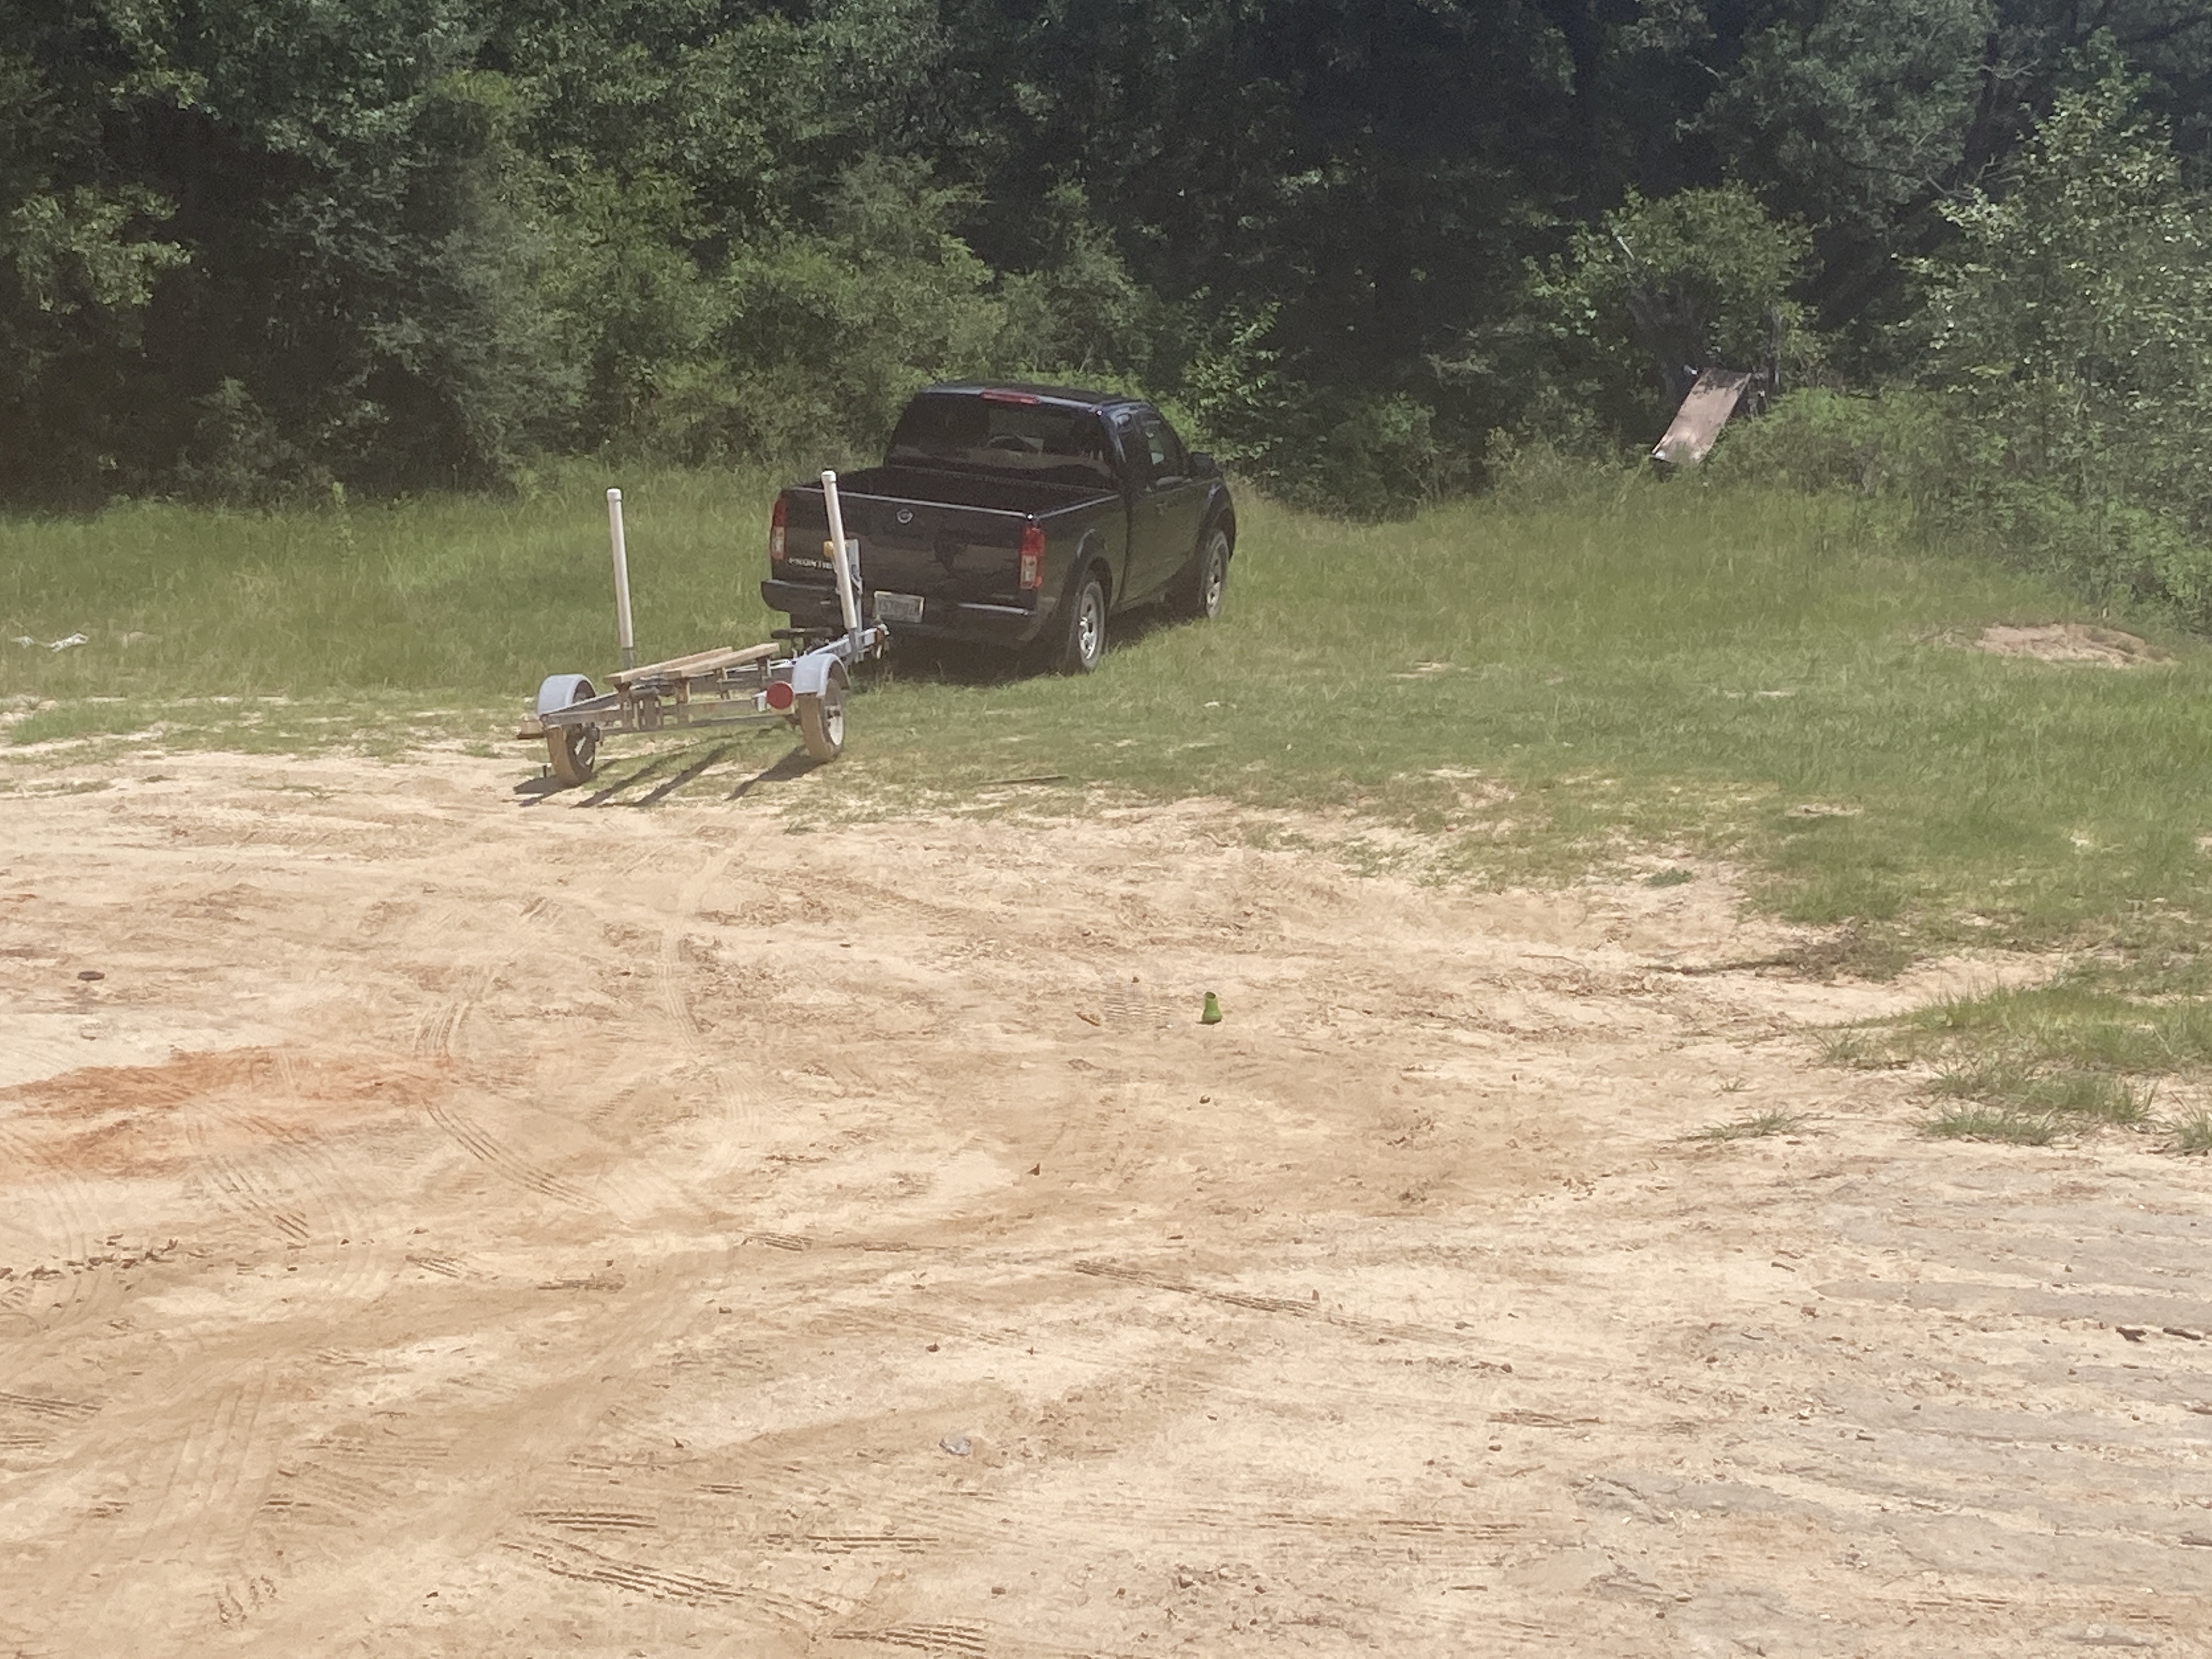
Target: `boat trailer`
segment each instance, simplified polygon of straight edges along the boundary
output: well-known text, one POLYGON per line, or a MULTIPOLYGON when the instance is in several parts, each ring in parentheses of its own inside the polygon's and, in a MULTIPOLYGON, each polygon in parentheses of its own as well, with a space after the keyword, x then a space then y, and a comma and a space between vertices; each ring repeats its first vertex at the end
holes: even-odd
POLYGON ((644 665, 635 665, 621 492, 607 490, 622 667, 607 678, 611 690, 603 693, 582 673, 556 673, 545 678, 538 689, 534 713, 523 720, 517 738, 544 741, 551 772, 563 785, 583 785, 592 778, 602 739, 614 734, 684 728, 796 726, 806 754, 818 763, 836 760, 843 747, 846 704, 852 673, 861 661, 882 656, 890 646, 889 630, 880 623, 862 623, 859 545, 845 538, 835 472, 822 473, 831 536, 823 551, 833 566, 844 629, 781 629, 774 641, 742 647, 718 647, 644 665))

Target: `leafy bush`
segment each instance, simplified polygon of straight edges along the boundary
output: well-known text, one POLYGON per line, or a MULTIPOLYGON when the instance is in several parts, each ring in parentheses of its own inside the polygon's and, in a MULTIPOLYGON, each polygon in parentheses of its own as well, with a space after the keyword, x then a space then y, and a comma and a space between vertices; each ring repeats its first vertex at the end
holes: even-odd
POLYGON ((1493 497, 1511 507, 1523 509, 1595 507, 1616 501, 1624 487, 1631 487, 1647 470, 1643 457, 1625 455, 1617 447, 1544 435, 1523 439, 1501 428, 1488 434, 1482 459, 1487 490, 1493 497))
POLYGON ((647 434, 689 457, 785 458, 811 444, 831 443, 863 454, 878 451, 901 408, 917 386, 933 380, 994 372, 1006 362, 1006 307, 989 269, 950 228, 963 197, 936 185, 918 163, 869 159, 839 181, 823 230, 735 252, 719 286, 725 307, 705 369, 689 374, 683 396, 653 417, 647 434))
POLYGON ((173 477, 178 493, 193 501, 264 508, 295 504, 329 492, 333 481, 327 471, 284 434, 239 380, 226 378, 214 392, 198 400, 191 438, 175 466, 173 477))
MULTIPOLYGON (((1546 361, 1536 372, 1576 421, 1635 443, 1656 439, 1698 371, 1709 365, 1754 369, 1777 350, 1787 350, 1793 375, 1808 368, 1815 345, 1801 308, 1790 295, 1810 260, 1812 239, 1803 225, 1774 221, 1747 188, 1731 185, 1648 200, 1632 191, 1621 208, 1576 233, 1565 255, 1530 270, 1528 302, 1546 361)), ((1531 410, 1531 429, 1556 441, 1563 435, 1539 406, 1531 410)))
POLYGON ((2112 70, 2058 100, 2002 197, 1978 196, 1952 211, 1960 240, 1946 257, 1925 265, 1929 381, 1942 392, 1953 420, 1947 485, 1935 504, 1948 520, 1986 534, 2012 556, 2052 566, 2096 588, 2173 603, 2202 626, 2212 617, 2212 208, 2187 188, 2163 131, 2139 112, 2136 88, 2112 70))
POLYGON ((1917 496, 1938 486, 1941 459, 1946 442, 1945 410, 1939 399, 1908 388, 1879 393, 1849 393, 1818 386, 1784 393, 1761 418, 1731 423, 1705 466, 1715 480, 1778 485, 1808 493, 1838 489, 1868 495, 1907 494, 1917 496))
POLYGON ((1286 372, 1268 337, 1276 319, 1270 310, 1254 319, 1235 319, 1187 363, 1170 412, 1182 415, 1195 438, 1238 473, 1290 504, 1369 520, 1411 515, 1419 506, 1467 485, 1471 471, 1462 452, 1440 434, 1430 406, 1402 393, 1380 393, 1311 383, 1286 372))
POLYGON ((1217 429, 1201 425, 1195 429, 1247 478, 1285 503, 1364 520, 1410 517, 1419 507, 1465 486, 1469 471, 1464 459, 1438 436, 1432 410, 1411 397, 1284 381, 1272 421, 1225 441, 1211 434, 1217 429))

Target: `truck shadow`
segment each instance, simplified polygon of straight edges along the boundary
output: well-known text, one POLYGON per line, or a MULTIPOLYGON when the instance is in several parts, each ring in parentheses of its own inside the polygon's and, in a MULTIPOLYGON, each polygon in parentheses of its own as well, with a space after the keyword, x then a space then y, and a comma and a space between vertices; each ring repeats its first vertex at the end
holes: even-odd
POLYGON ((726 799, 732 801, 742 799, 758 788, 767 786, 793 781, 817 769, 822 763, 812 759, 802 747, 793 749, 769 767, 738 781, 726 799))
POLYGON ((905 682, 981 687, 1004 684, 1030 677, 1037 672, 1013 653, 981 646, 931 640, 897 640, 895 635, 894 654, 868 672, 867 678, 877 684, 891 684, 905 682))
MULTIPOLYGON (((894 634, 894 653, 888 661, 871 671, 870 678, 886 684, 903 681, 983 688, 1027 679, 1053 678, 1054 671, 1028 656, 1008 650, 962 642, 922 639, 899 639, 894 634)), ((1159 631, 1179 625, 1182 620, 1164 606, 1150 605, 1112 617, 1107 647, 1107 656, 1139 644, 1159 631)))

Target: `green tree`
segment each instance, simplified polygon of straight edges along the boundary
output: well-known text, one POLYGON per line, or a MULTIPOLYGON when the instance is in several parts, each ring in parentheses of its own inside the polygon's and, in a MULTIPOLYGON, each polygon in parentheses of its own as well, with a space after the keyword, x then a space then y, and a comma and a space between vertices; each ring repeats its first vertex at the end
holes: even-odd
POLYGON ((542 399, 525 292, 512 284, 485 161, 490 122, 463 76, 474 35, 460 0, 264 0, 197 5, 180 0, 26 0, 0 14, 0 76, 8 81, 5 259, 0 316, 9 347, 0 415, 16 494, 64 499, 205 484, 282 465, 301 489, 332 477, 373 489, 489 483, 501 475, 524 411, 542 399))
POLYGON ((2201 620, 2212 620, 2212 205, 2186 186, 2161 123, 2142 112, 2142 86, 2107 59, 2100 78, 2061 98, 2001 194, 1976 194, 1950 212, 1960 234, 1954 248, 1926 266, 1929 380, 1950 398, 1959 434, 1950 509, 1993 530, 2008 547, 2051 559, 2094 580, 2173 598, 2201 620))
POLYGON ((1771 219, 1747 187, 1731 185, 1648 201, 1635 193, 1595 226, 1577 230, 1565 253, 1530 269, 1527 301, 1535 360, 1520 356, 1517 369, 1548 388, 1551 402, 1531 409, 1535 433, 1559 441, 1581 432, 1609 443, 1646 443, 1656 438, 1700 370, 1713 365, 1754 371, 1786 349, 1791 371, 1808 362, 1814 346, 1792 291, 1806 274, 1811 240, 1804 226, 1771 219))

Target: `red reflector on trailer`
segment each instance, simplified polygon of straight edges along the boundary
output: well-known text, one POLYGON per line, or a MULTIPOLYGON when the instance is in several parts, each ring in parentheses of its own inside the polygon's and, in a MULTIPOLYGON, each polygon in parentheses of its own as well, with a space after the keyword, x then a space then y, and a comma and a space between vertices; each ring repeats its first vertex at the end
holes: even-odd
POLYGON ((769 707, 778 712, 785 712, 791 708, 795 700, 793 690, 789 681, 770 681, 765 690, 765 699, 769 707))
POLYGON ((1036 394, 1007 391, 985 390, 979 394, 982 400, 1000 404, 1029 406, 1040 404, 1041 398, 1036 394))
POLYGON ((1046 538, 1040 525, 1031 523, 1024 526, 1019 545, 1018 571, 1018 587, 1025 591, 1035 591, 1042 586, 1046 538))
POLYGON ((784 499, 779 495, 772 511, 769 551, 772 562, 781 562, 786 556, 786 534, 787 521, 787 506, 784 499))

